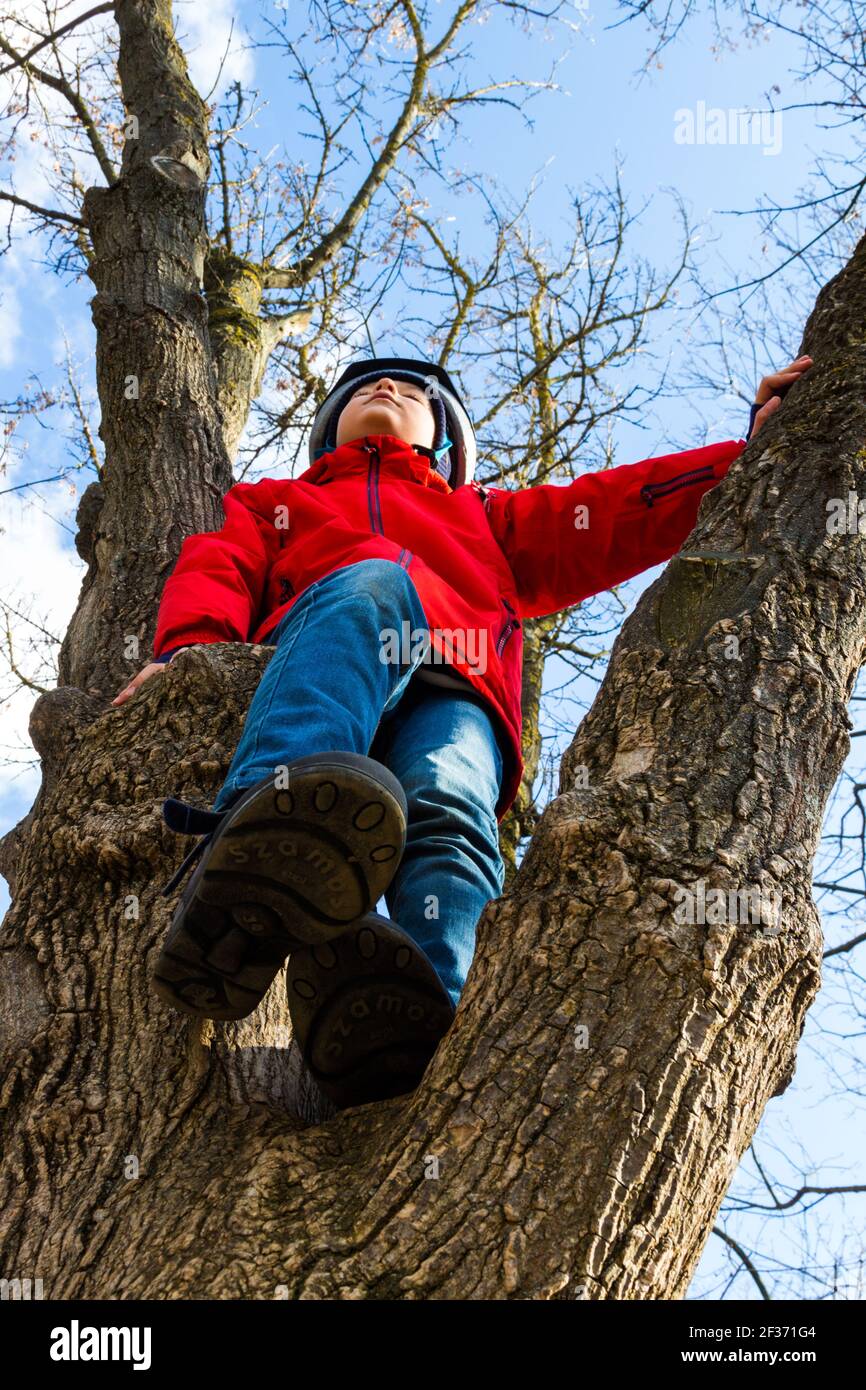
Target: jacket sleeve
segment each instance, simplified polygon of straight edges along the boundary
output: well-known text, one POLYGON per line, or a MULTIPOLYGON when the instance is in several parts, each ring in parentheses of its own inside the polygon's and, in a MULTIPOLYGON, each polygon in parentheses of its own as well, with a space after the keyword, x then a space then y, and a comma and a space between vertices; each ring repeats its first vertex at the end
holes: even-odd
POLYGON ((491 530, 508 560, 515 580, 522 618, 550 615, 610 588, 675 555, 695 525, 701 497, 724 477, 731 463, 747 445, 740 439, 584 475, 568 485, 545 484, 515 491, 488 487, 485 505, 491 530))
POLYGON ((184 539, 177 562, 164 587, 159 608, 153 649, 154 659, 179 647, 195 643, 247 641, 263 598, 269 568, 279 551, 281 532, 277 529, 271 481, 267 479, 255 484, 236 484, 223 496, 224 522, 219 531, 195 534, 184 539))

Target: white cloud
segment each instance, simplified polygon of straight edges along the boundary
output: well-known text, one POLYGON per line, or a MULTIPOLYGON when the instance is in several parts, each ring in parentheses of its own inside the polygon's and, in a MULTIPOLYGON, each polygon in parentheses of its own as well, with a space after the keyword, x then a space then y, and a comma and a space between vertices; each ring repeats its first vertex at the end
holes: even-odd
MULTIPOLYGON (((176 0, 174 8, 177 37, 186 56, 192 80, 201 96, 208 97, 219 78, 216 96, 234 79, 247 84, 252 80, 255 64, 240 17, 240 0, 176 0)), ((43 84, 35 83, 32 112, 16 145, 15 160, 4 169, 4 179, 14 184, 18 196, 42 206, 52 206, 59 152, 50 146, 59 128, 67 123, 71 112, 64 96, 43 84), (46 121, 54 130, 47 147, 45 141, 46 121)), ((44 31, 44 0, 20 0, 6 28, 6 39, 23 52, 34 43, 34 32, 44 31)), ((96 17, 66 40, 63 51, 68 55, 83 45, 88 34, 87 50, 93 53, 117 48, 117 27, 112 13, 96 17)), ((75 162, 84 185, 104 183, 87 141, 78 140, 75 162)), ((92 0, 73 0, 63 8, 63 23, 92 8, 92 0)), ((0 80, 0 108, 6 105, 19 74, 13 73, 0 80)))
POLYGON ((186 56, 191 78, 201 96, 207 98, 219 78, 219 85, 210 100, 219 95, 229 83, 237 80, 246 85, 251 82, 254 74, 253 54, 248 47, 239 12, 240 6, 232 0, 209 0, 206 5, 197 0, 174 4, 178 39, 186 56))
MULTIPOLYGON (((74 549, 66 543, 66 534, 47 513, 61 514, 68 505, 68 495, 57 486, 39 488, 41 501, 13 496, 0 498, 0 520, 4 578, 3 595, 9 603, 62 639, 77 602, 83 571, 82 563, 74 549)), ((0 758, 14 762, 0 768, 0 835, 12 828, 28 811, 40 786, 39 763, 28 737, 28 719, 39 692, 22 687, 0 702, 0 758), (30 757, 37 761, 33 768, 26 764, 30 757)), ((12 618, 13 651, 26 676, 50 687, 53 683, 31 648, 32 629, 23 620, 12 618)), ((13 678, 3 660, 3 691, 11 689, 13 678)), ((0 878, 0 910, 9 901, 4 881, 0 878)))
MULTIPOLYGON (((45 143, 46 124, 53 127, 68 123, 70 115, 69 104, 63 95, 45 84, 34 82, 29 104, 30 114, 16 143, 14 163, 10 163, 4 171, 4 181, 13 182, 16 195, 40 205, 55 205, 53 193, 58 153, 45 143)), ((45 0, 19 0, 8 20, 4 17, 4 38, 20 52, 25 52, 34 45, 35 34, 45 33, 45 0)), ((111 42, 110 31, 117 32, 113 16, 109 13, 96 17, 61 43, 61 49, 69 62, 70 56, 83 46, 85 33, 90 35, 90 51, 104 50, 111 42)), ((85 183, 102 181, 89 148, 82 142, 82 151, 75 160, 85 183)), ((11 71, 0 83, 0 106, 6 106, 13 88, 23 92, 18 71, 11 71)), ((66 23, 93 8, 91 0, 72 0, 63 9, 61 23, 66 23)))
POLYGON ((6 280, 0 299, 0 367, 9 367, 16 361, 17 355, 16 344, 22 332, 20 299, 15 285, 6 280))

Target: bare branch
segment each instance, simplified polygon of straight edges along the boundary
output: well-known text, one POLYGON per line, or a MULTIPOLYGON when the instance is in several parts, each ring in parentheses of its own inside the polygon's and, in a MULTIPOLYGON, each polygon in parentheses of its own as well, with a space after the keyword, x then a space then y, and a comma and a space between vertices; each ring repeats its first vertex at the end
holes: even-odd
POLYGON ((19 54, 4 37, 0 34, 0 50, 13 60, 11 67, 20 67, 28 77, 32 77, 62 95, 69 104, 80 122, 99 166, 108 184, 116 182, 117 173, 106 149, 94 119, 84 101, 67 80, 29 62, 24 55, 19 54))
POLYGON ((763 1299, 771 1302, 771 1296, 749 1256, 740 1244, 719 1227, 713 1227, 712 1233, 720 1238, 728 1247, 732 1249, 741 1261, 758 1288, 763 1299))
POLYGON ((22 207, 34 214, 41 217, 50 222, 63 222, 83 228, 87 226, 84 220, 73 215, 60 210, 44 208, 14 194, 0 190, 0 199, 22 207))

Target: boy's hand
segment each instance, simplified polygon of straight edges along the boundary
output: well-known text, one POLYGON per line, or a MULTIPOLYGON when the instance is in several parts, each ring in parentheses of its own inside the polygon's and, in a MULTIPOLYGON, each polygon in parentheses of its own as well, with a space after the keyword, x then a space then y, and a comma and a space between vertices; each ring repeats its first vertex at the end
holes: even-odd
POLYGON ((154 675, 163 671, 180 652, 189 649, 185 647, 179 649, 168 662, 161 663, 153 662, 144 667, 133 679, 110 703, 114 706, 120 706, 133 696, 144 682, 154 675))
POLYGON ((780 372, 771 374, 762 379, 757 390, 754 403, 762 406, 755 416, 749 439, 753 438, 765 422, 780 407, 783 396, 793 383, 803 375, 811 367, 813 360, 810 356, 804 354, 780 372))

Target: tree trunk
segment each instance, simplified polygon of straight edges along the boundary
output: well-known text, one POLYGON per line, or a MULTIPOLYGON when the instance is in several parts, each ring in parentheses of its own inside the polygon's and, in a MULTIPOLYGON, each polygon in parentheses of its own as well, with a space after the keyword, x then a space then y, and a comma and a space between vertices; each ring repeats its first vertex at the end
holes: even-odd
POLYGON ((545 638, 556 624, 556 618, 544 618, 526 621, 523 625, 523 662, 521 704, 523 721, 522 744, 524 771, 514 805, 500 825, 499 842, 506 870, 505 886, 509 886, 517 867, 517 854, 521 841, 534 830, 537 820, 532 793, 539 766, 542 745, 540 724, 545 658, 545 638))
POLYGON ((220 527, 223 519, 221 500, 232 480, 229 460, 223 444, 202 282, 207 239, 204 218, 204 186, 196 181, 208 174, 208 113, 188 77, 184 55, 173 38, 170 0, 119 0, 115 8, 120 37, 119 70, 127 111, 138 120, 138 137, 126 139, 120 179, 110 188, 89 188, 82 207, 94 251, 88 270, 98 292, 90 303, 96 332, 96 371, 106 462, 98 490, 99 515, 89 514, 94 492, 88 489, 79 512, 79 526, 88 533, 83 552, 89 563, 77 609, 60 650, 59 682, 97 694, 115 693, 149 658, 159 596, 186 534, 220 527), (150 160, 160 154, 188 168, 187 182, 177 182, 157 171, 150 160))
MULTIPOLYGON (((474 960, 454 1024, 414 1095, 320 1119, 319 1097, 298 1088, 282 984, 240 1025, 198 1024, 163 1007, 147 983, 172 907, 157 891, 184 851, 159 818, 168 791, 209 804, 222 779, 268 652, 235 643, 191 649, 121 709, 106 704, 123 672, 115 649, 133 614, 147 632, 161 581, 142 546, 152 537, 159 566, 184 531, 214 524, 226 472, 197 285, 195 192, 177 190, 188 241, 166 257, 159 224, 107 212, 133 195, 122 187, 103 194, 105 235, 141 269, 139 290, 114 288, 97 322, 107 456, 102 555, 66 642, 64 687, 38 700, 31 725, 45 777, 30 818, 4 845, 16 892, 0 941, 0 1058, 5 1156, 0 1182, 0 1274, 42 1279, 47 1298, 671 1298, 683 1296, 729 1181, 769 1099, 789 1081, 805 1013, 818 988, 821 939, 809 876, 825 803, 848 747, 846 707, 866 640, 866 599, 860 535, 827 537, 825 500, 863 491, 866 468, 866 242, 820 297, 803 342, 817 363, 703 506, 695 533, 624 625, 602 690, 564 760, 560 794, 546 810, 511 888, 482 914, 474 960), (782 923, 688 924, 676 916, 681 891, 697 886, 781 894, 782 923), (141 424, 131 424, 113 382, 130 360, 147 365, 141 424), (176 533, 162 536, 157 521, 177 505, 176 533)), ((146 53, 174 43, 158 0, 118 0, 121 36, 147 21, 146 53)), ((132 266, 98 272, 135 280, 132 266)))
POLYGON ((217 392, 226 454, 233 460, 253 402, 259 394, 270 354, 275 344, 274 325, 260 315, 263 285, 258 268, 250 261, 212 246, 205 263, 204 284, 208 306, 208 333, 217 379, 217 392))

